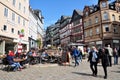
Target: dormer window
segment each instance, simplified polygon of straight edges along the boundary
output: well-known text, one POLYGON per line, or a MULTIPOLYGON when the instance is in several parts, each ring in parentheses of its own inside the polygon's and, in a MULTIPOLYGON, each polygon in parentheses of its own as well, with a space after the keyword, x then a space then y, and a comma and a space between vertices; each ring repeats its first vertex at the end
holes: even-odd
POLYGON ((97 7, 95 7, 94 10, 97 11, 97 7))
POLYGON ((93 9, 90 9, 90 13, 94 12, 93 11, 93 9))
POLYGON ((95 23, 98 23, 98 17, 95 17, 95 23))
POLYGON ((86 11, 85 15, 88 16, 88 11, 86 11))
POLYGON ((106 2, 102 2, 102 8, 106 8, 107 7, 107 3, 106 2))
POLYGON ((109 6, 112 8, 110 9, 114 9, 114 6, 113 5, 109 6))

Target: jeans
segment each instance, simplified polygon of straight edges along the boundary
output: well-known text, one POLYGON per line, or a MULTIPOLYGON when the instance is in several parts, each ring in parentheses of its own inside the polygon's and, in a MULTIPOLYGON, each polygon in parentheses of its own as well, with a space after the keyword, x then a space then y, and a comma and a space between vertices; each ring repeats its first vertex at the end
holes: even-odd
POLYGON ((82 63, 82 55, 80 55, 79 58, 82 63))
POLYGON ((78 65, 79 65, 78 57, 76 56, 74 57, 75 61, 75 66, 78 65))
POLYGON ((21 67, 21 66, 18 62, 16 63, 11 64, 12 67, 14 67, 14 71, 21 67))
POLYGON ((114 65, 118 64, 118 56, 116 54, 114 57, 114 65))

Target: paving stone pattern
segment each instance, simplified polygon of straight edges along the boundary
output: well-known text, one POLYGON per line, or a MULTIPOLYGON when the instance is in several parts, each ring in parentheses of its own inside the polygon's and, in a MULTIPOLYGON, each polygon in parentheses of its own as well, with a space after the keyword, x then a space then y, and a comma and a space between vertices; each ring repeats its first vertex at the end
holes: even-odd
MULTIPOLYGON (((86 61, 88 60, 83 60, 81 64, 79 66, 75 67, 74 68, 73 64, 70 66, 59 66, 56 64, 43 64, 33 65, 27 68, 28 69, 23 69, 22 71, 12 72, 8 72, 0 70, 0 80, 104 80, 103 75, 104 77, 103 69, 100 63, 98 65, 98 76, 96 77, 91 76, 91 71, 89 67, 89 62, 86 61)), ((113 65, 112 67, 108 67, 108 76, 107 80, 120 80, 120 58, 119 61, 119 65, 113 65)))

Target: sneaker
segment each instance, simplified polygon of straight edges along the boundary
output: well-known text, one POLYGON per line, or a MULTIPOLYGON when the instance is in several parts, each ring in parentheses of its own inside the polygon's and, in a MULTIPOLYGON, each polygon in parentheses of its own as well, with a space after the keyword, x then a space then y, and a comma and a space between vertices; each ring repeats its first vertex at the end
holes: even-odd
POLYGON ((94 75, 94 77, 97 77, 97 75, 94 75))
POLYGON ((19 68, 18 71, 19 71, 23 70, 19 68))
POLYGON ((14 69, 13 72, 16 72, 18 70, 14 69))
POLYGON ((107 79, 107 76, 104 76, 104 79, 107 79))
POLYGON ((96 74, 93 74, 95 73, 91 74, 93 76, 96 74))

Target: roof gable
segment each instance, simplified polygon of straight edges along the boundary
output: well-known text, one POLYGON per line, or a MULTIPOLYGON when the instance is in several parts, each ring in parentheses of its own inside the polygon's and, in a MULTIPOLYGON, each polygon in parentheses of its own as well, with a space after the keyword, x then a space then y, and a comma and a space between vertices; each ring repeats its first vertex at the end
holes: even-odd
POLYGON ((79 10, 74 10, 72 15, 72 19, 71 22, 82 18, 83 13, 79 10))

